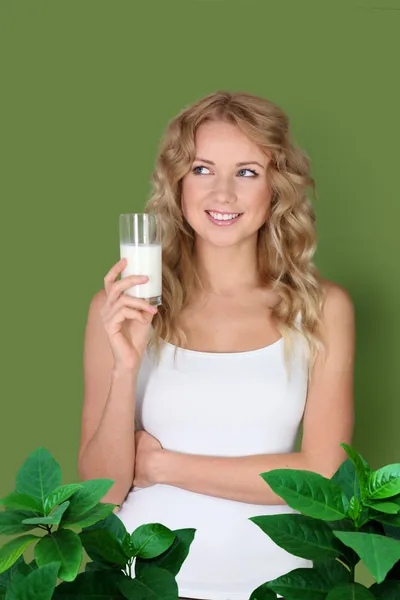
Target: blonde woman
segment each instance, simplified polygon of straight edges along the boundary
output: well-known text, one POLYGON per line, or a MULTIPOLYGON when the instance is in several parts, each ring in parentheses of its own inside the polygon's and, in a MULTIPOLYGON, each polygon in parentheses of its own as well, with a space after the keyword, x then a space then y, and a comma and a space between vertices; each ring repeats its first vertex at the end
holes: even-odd
POLYGON ((104 287, 91 300, 85 337, 84 364, 85 386, 79 464, 81 478, 108 477, 116 481, 102 501, 120 504, 115 511, 130 532, 143 523, 159 522, 173 529, 192 527, 197 530, 190 552, 177 577, 180 597, 207 600, 247 600, 254 588, 297 567, 311 567, 313 563, 291 555, 273 543, 248 517, 293 511, 268 486, 259 474, 277 468, 307 469, 331 477, 346 457, 339 443, 351 443, 353 428, 354 309, 349 293, 341 286, 320 276, 312 261, 316 246, 315 216, 307 191, 315 188, 307 155, 292 140, 287 115, 269 100, 245 93, 216 92, 188 106, 169 123, 161 143, 153 178, 153 191, 145 210, 159 213, 163 226, 163 304, 155 310, 145 301, 122 294, 128 287, 145 281, 140 277, 116 280, 124 266, 123 260, 114 265, 104 278, 104 287), (302 449, 295 451, 296 435, 303 420, 302 449))

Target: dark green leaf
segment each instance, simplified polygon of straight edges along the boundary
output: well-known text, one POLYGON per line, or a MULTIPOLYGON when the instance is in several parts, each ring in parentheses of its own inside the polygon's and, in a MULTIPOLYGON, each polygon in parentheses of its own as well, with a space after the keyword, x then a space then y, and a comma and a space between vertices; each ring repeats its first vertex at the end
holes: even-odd
POLYGON ((272 590, 267 587, 267 584, 264 583, 253 591, 251 595, 249 600, 276 600, 277 596, 276 595, 272 590))
POLYGON ((346 545, 352 548, 359 556, 378 584, 384 580, 387 573, 400 558, 400 542, 391 538, 375 534, 356 532, 346 532, 334 531, 333 533, 346 545))
POLYGON ((82 488, 75 492, 71 498, 69 506, 63 517, 62 522, 63 526, 73 523, 84 514, 93 508, 107 493, 114 483, 113 479, 99 478, 97 479, 87 480, 82 483, 82 488))
POLYGON ((18 493, 30 495, 38 500, 41 504, 43 514, 44 512, 44 505, 46 497, 57 487, 61 485, 61 470, 59 464, 45 448, 39 447, 29 456, 20 468, 16 477, 16 490, 18 493))
POLYGON ((311 471, 291 469, 277 469, 260 475, 265 480, 275 493, 284 499, 286 503, 294 509, 308 516, 318 519, 333 521, 346 517, 349 504, 341 489, 335 483, 319 474, 311 471))
POLYGON ((383 534, 394 539, 399 540, 400 540, 400 528, 396 526, 392 526, 387 524, 382 524, 383 530, 383 534))
POLYGON ((360 499, 360 489, 357 475, 354 464, 350 458, 347 458, 341 465, 334 475, 332 476, 331 480, 339 486, 343 491, 348 499, 349 500, 354 496, 360 499))
POLYGON ((27 574, 25 570, 26 568, 30 572, 29 566, 25 562, 22 554, 8 569, 0 574, 0 590, 5 589, 16 572, 20 572, 24 574, 27 574))
POLYGON ((121 595, 118 589, 118 582, 126 577, 122 572, 106 571, 86 571, 79 574, 73 582, 62 582, 56 587, 53 597, 54 600, 71 600, 75 598, 78 600, 88 600, 93 598, 93 600, 103 598, 109 600, 121 600, 121 595))
POLYGON ((112 532, 105 529, 98 529, 91 531, 82 531, 79 535, 80 538, 85 550, 91 559, 97 562, 99 557, 101 561, 103 560, 113 565, 119 565, 122 567, 126 565, 128 559, 123 552, 121 544, 112 532))
POLYGON ((47 515, 55 506, 63 503, 67 500, 76 492, 83 487, 83 484, 66 484, 58 487, 52 491, 45 501, 45 514, 47 515))
POLYGON ((399 600, 400 596, 400 581, 389 580, 379 584, 375 583, 369 589, 372 594, 376 600, 399 600))
POLYGON ((170 529, 159 523, 152 523, 139 526, 131 535, 131 544, 134 550, 134 555, 146 559, 151 559, 165 552, 174 542, 175 536, 170 529))
POLYGON ((49 516, 38 517, 25 519, 21 522, 28 524, 39 524, 58 525, 60 522, 63 514, 66 510, 69 504, 69 501, 66 501, 55 509, 49 516))
POLYGON ((335 558, 339 556, 343 553, 344 546, 336 538, 327 524, 323 521, 318 520, 299 514, 278 514, 274 515, 258 516, 249 518, 279 546, 288 552, 294 555, 317 562, 325 561, 331 558, 335 558))
POLYGON ((15 491, 13 491, 4 498, 0 500, 0 504, 4 505, 8 509, 26 510, 29 511, 37 512, 41 514, 43 513, 43 508, 40 501, 33 497, 26 494, 22 494, 15 491))
POLYGON ((333 587, 341 583, 346 583, 351 581, 351 576, 349 571, 336 560, 332 560, 322 564, 316 565, 312 568, 298 568, 274 580, 267 583, 268 587, 288 600, 325 600, 326 596, 333 587))
POLYGON ((41 538, 31 534, 27 534, 13 539, 5 544, 0 548, 0 574, 10 568, 23 553, 28 546, 32 543, 41 538))
POLYGON ((119 588, 122 594, 129 600, 178 600, 178 587, 174 577, 169 571, 153 567, 143 572, 140 577, 134 579, 128 578, 122 579, 119 583, 119 588))
POLYGON ((114 509, 116 505, 112 504, 100 502, 90 510, 85 513, 78 519, 74 522, 67 525, 62 522, 60 526, 62 529, 64 526, 73 527, 77 527, 86 528, 97 523, 110 515, 114 509))
POLYGON ((104 529, 112 533, 114 537, 122 543, 123 540, 127 532, 124 524, 118 516, 114 513, 110 513, 105 519, 83 529, 84 532, 92 531, 100 529, 104 529))
POLYGON ((36 544, 34 551, 35 559, 39 567, 43 566, 50 563, 55 560, 61 563, 59 578, 65 581, 71 581, 75 578, 79 571, 83 556, 82 546, 80 538, 75 532, 68 530, 60 530, 45 536, 36 544))
POLYGON ((368 495, 369 499, 383 499, 392 497, 400 493, 400 464, 390 464, 376 471, 371 472, 368 479, 368 495))
POLYGON ((343 584, 336 587, 330 591, 325 600, 375 600, 374 596, 371 593, 366 587, 358 583, 349 583, 347 584, 343 584))
POLYGON ((183 563, 189 554, 190 548, 195 536, 196 530, 194 529, 189 528, 185 529, 175 530, 171 533, 175 534, 175 539, 171 547, 166 550, 165 552, 154 558, 145 560, 138 557, 135 562, 135 572, 136 576, 140 576, 146 568, 157 567, 168 571, 176 577, 180 570, 183 563))
POLYGON ((358 479, 361 498, 364 498, 366 493, 368 477, 371 470, 370 466, 364 458, 349 445, 342 443, 340 445, 342 446, 355 466, 356 474, 358 479))
POLYGON ((18 577, 13 578, 7 591, 7 600, 49 600, 53 597, 53 593, 56 586, 58 573, 60 565, 58 562, 52 562, 33 571, 26 576, 18 577))
POLYGON ((29 511, 13 510, 0 511, 0 534, 5 535, 12 535, 26 532, 31 530, 35 528, 35 525, 31 525, 23 524, 22 521, 27 518, 35 517, 37 515, 34 513, 29 511))

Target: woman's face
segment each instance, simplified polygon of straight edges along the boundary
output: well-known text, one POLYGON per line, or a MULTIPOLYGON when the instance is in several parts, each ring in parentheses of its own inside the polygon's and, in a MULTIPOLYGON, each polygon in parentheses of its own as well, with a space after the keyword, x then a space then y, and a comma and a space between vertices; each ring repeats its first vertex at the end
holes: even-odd
POLYGON ((270 205, 271 193, 267 172, 267 166, 270 158, 235 125, 224 122, 204 122, 197 131, 195 140, 196 150, 196 158, 190 170, 182 179, 182 209, 184 216, 195 232, 203 241, 222 247, 245 243, 257 236, 257 232, 267 219, 270 205))

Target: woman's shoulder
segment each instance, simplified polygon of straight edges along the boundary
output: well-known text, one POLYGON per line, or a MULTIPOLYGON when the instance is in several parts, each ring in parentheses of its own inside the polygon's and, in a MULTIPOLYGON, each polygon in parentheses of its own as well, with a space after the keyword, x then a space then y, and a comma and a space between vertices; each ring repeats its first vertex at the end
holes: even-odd
POLYGON ((323 290, 323 298, 322 319, 325 326, 333 326, 340 321, 346 320, 353 321, 354 319, 354 304, 351 296, 348 290, 343 285, 331 280, 321 278, 321 283, 323 290))

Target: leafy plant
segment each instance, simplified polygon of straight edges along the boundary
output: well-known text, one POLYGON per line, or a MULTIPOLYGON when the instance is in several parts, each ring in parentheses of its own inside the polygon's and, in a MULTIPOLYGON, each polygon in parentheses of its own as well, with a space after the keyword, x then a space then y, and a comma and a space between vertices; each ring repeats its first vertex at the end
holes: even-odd
POLYGON ((148 599, 178 600, 178 588, 175 578, 188 554, 196 529, 171 530, 159 523, 143 524, 130 534, 113 510, 118 504, 104 503, 100 501, 115 482, 110 479, 95 479, 76 484, 61 485, 61 468, 46 448, 40 447, 31 454, 19 469, 16 479, 16 489, 0 501, 5 510, 0 511, 0 534, 10 535, 19 534, 0 548, 0 600, 42 600, 63 598, 104 597, 141 600, 148 599), (34 543, 34 559, 28 564, 24 561, 23 552, 34 543), (84 572, 79 573, 84 550, 92 562, 87 563, 84 572), (31 533, 35 528, 44 531, 44 536, 31 533), (77 534, 72 528, 82 529, 77 534))
POLYGON ((368 464, 350 445, 341 444, 348 456, 330 480, 312 471, 288 469, 276 469, 260 475, 275 493, 284 499, 287 504, 298 512, 294 513, 252 517, 251 520, 279 546, 292 554, 312 561, 312 568, 299 568, 260 586, 252 594, 249 600, 273 600, 279 594, 288 600, 400 600, 400 464, 392 464, 373 471, 368 464), (361 559, 377 583, 368 588, 354 581, 355 568, 361 559))

